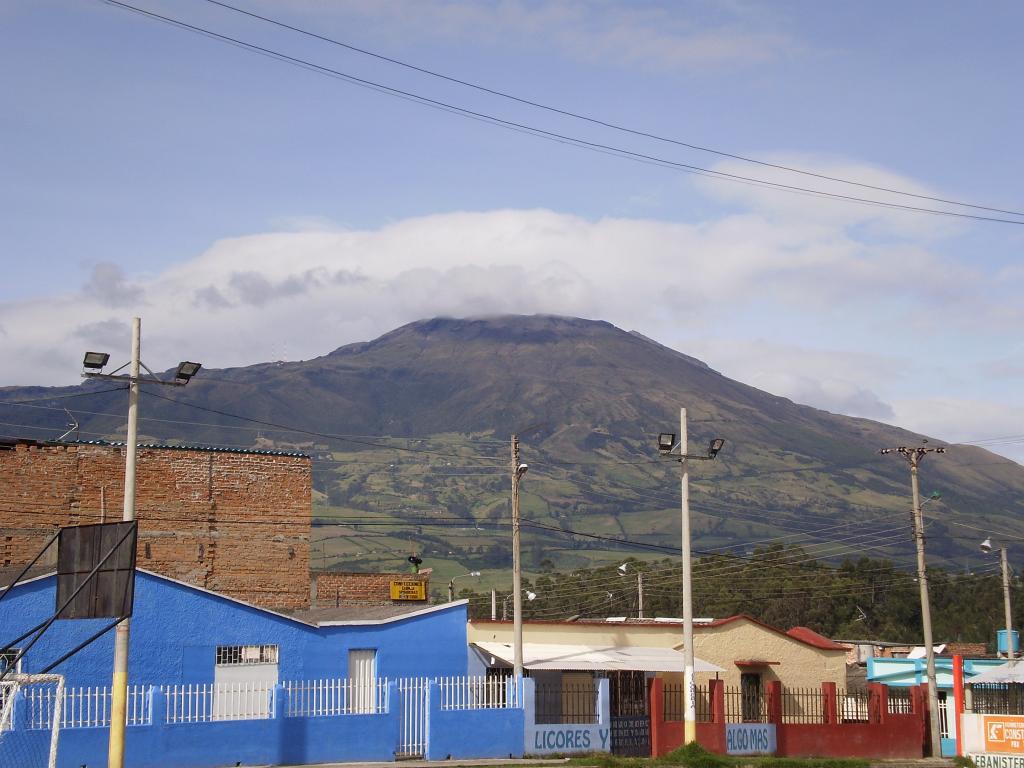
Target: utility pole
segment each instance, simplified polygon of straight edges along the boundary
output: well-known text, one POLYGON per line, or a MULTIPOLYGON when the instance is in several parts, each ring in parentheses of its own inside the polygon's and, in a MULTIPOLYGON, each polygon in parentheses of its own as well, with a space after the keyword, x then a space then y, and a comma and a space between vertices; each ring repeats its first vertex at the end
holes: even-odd
MULTIPOLYGON (((139 385, 142 378, 140 369, 144 367, 149 375, 145 380, 149 383, 171 386, 185 386, 201 369, 201 364, 189 361, 180 362, 171 381, 161 380, 141 363, 141 318, 135 317, 132 321, 132 349, 128 375, 118 373, 124 366, 109 374, 101 373, 111 356, 103 352, 86 352, 83 362, 83 377, 88 378, 127 381, 129 393, 128 420, 127 427, 123 511, 122 520, 128 522, 135 520, 137 446, 138 442, 138 413, 139 385)), ((117 625, 115 634, 108 753, 108 768, 124 768, 127 687, 130 629, 130 618, 124 618, 117 625)))
MULTIPOLYGON (((1004 603, 1004 615, 1007 646, 1006 650, 1008 659, 1014 659, 1016 655, 1013 640, 1010 582, 1010 575, 1007 550, 1004 545, 999 550, 1004 603)), ((986 538, 980 545, 981 550, 986 554, 990 553, 992 549, 991 538, 986 538)))
POLYGON ((523 677, 523 636, 522 613, 521 562, 520 527, 520 494, 519 489, 521 477, 528 471, 528 465, 520 463, 518 436, 514 433, 511 437, 512 506, 513 587, 513 623, 514 645, 514 676, 517 682, 523 677))
POLYGON ((491 620, 494 621, 497 619, 497 613, 496 590, 492 588, 491 593, 491 620))
POLYGON ((684 745, 696 742, 696 694, 694 672, 691 540, 689 497, 689 466, 686 452, 688 443, 687 424, 687 412, 685 408, 680 408, 680 419, 681 517, 684 641, 684 684, 685 694, 684 717, 684 745))
POLYGON ((1003 547, 1000 550, 1000 556, 1003 588, 1007 651, 1007 658, 1011 660, 1015 658, 1014 644, 1013 639, 1009 572, 1007 552, 1007 548, 1003 547))
MULTIPOLYGON (((110 725, 108 749, 108 768, 123 768, 124 761, 130 618, 125 618, 116 625, 115 635, 110 725)), ((135 505, 138 407, 141 349, 141 319, 136 317, 132 322, 132 348, 129 372, 129 398, 123 507, 123 521, 135 521, 135 505)))
POLYGON ((685 408, 680 408, 680 431, 678 444, 674 434, 662 433, 658 436, 659 452, 663 455, 680 461, 682 566, 683 578, 684 662, 684 744, 696 742, 696 691, 694 669, 692 586, 692 562, 689 494, 689 460, 714 460, 724 445, 724 439, 716 438, 710 441, 707 455, 688 455, 687 450, 688 443, 687 426, 687 412, 685 408), (678 456, 671 454, 677 444, 680 452, 678 456))
POLYGON ((644 619, 643 610, 643 577, 642 572, 638 572, 637 576, 638 586, 638 619, 644 619))
POLYGON ((941 756, 941 744, 933 637, 932 632, 929 591, 926 568, 924 523, 918 483, 918 467, 924 456, 929 453, 943 454, 947 450, 943 447, 911 447, 901 446, 896 448, 886 448, 878 451, 882 454, 896 453, 904 457, 910 466, 913 510, 913 534, 916 546, 918 579, 926 660, 931 756, 936 757, 941 756))

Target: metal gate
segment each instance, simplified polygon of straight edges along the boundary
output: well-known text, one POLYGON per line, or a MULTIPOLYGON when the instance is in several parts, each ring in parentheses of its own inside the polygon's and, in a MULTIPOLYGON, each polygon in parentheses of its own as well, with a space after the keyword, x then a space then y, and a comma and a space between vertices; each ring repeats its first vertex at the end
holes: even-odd
POLYGON ((649 699, 649 686, 644 672, 634 671, 616 671, 609 673, 611 727, 610 732, 612 753, 619 756, 651 757, 649 699))
POLYGON ((399 742, 395 751, 396 758, 424 758, 426 750, 429 678, 422 677, 418 678, 399 678, 397 684, 400 712, 399 742))

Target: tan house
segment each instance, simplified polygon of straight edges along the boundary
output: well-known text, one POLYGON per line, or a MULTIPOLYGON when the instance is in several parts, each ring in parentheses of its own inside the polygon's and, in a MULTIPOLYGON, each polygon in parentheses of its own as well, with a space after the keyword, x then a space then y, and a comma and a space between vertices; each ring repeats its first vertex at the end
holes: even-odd
MULTIPOLYGON (((694 654, 697 660, 697 684, 702 685, 710 679, 721 678, 727 687, 741 687, 750 692, 763 690, 765 682, 778 679, 789 688, 819 688, 822 682, 833 682, 845 688, 847 648, 832 641, 805 627, 795 627, 788 632, 743 615, 718 620, 698 619, 694 627, 694 654)), ((524 658, 538 660, 537 669, 552 667, 540 661, 552 656, 551 647, 565 646, 564 663, 570 665, 572 657, 586 649, 597 652, 612 649, 633 649, 635 668, 673 683, 682 683, 682 621, 678 619, 609 619, 568 621, 524 621, 524 658), (644 665, 640 657, 652 657, 657 649, 677 651, 660 659, 662 664, 644 665)), ((470 620, 467 633, 468 641, 486 668, 507 667, 498 646, 511 647, 513 626, 511 621, 470 620)), ((618 666, 607 666, 608 670, 629 669, 630 659, 624 657, 618 666)))

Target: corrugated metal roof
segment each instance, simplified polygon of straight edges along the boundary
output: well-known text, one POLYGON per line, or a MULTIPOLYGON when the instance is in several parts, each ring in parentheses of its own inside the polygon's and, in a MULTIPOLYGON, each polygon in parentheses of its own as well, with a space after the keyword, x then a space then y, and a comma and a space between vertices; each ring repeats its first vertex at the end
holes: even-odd
MULTIPOLYGON (((156 443, 138 443, 137 448, 177 450, 189 450, 220 453, 243 454, 251 454, 303 458, 311 458, 310 454, 294 451, 278 451, 249 448, 235 448, 185 444, 179 445, 156 443)), ((126 447, 127 443, 122 441, 87 440, 89 441, 75 441, 51 442, 46 444, 81 445, 87 445, 117 447, 126 447)))
MULTIPOLYGON (((523 643, 523 667, 533 670, 572 670, 589 671, 628 670, 658 672, 684 672, 685 657, 683 653, 669 648, 634 646, 597 646, 561 644, 523 643)), ((508 664, 513 664, 514 650, 511 644, 495 642, 474 642, 474 646, 484 653, 508 664)), ((724 672, 723 668, 696 657, 693 665, 696 672, 724 672)))

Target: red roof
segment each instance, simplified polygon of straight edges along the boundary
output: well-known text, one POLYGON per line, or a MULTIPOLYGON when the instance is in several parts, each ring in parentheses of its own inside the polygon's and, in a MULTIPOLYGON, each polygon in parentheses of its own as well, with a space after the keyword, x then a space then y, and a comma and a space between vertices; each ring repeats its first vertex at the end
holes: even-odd
POLYGON ((807 627, 800 626, 789 629, 786 634, 807 644, 826 650, 841 650, 845 651, 849 650, 846 646, 840 645, 807 627))

